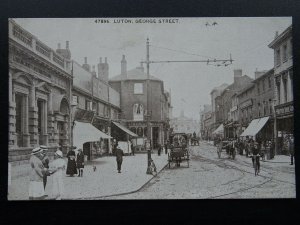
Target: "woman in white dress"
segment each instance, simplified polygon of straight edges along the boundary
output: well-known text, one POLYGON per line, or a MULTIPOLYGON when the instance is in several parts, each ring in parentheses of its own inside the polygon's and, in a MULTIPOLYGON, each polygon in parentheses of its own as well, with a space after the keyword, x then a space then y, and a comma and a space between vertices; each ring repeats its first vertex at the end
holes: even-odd
POLYGON ((50 168, 51 173, 53 178, 53 194, 56 200, 61 200, 62 196, 64 192, 63 176, 66 165, 66 163, 64 159, 63 158, 63 153, 59 150, 57 150, 54 155, 54 159, 56 159, 51 163, 50 168))

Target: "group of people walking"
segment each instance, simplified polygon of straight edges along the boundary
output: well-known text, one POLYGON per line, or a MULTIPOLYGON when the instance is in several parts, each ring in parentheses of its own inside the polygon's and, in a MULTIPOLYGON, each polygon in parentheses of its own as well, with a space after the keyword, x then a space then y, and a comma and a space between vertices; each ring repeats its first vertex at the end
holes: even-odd
MULTIPOLYGON (((259 155, 262 159, 264 161, 267 153, 267 151, 271 159, 274 158, 275 152, 275 143, 273 139, 267 140, 256 140, 256 141, 251 137, 247 137, 243 140, 238 138, 236 139, 227 139, 228 143, 226 146, 226 152, 230 155, 233 151, 237 151, 240 155, 244 155, 245 152, 246 157, 252 156, 255 155, 259 155)), ((288 149, 291 159, 291 163, 289 164, 293 165, 294 161, 294 140, 293 135, 287 135, 286 138, 286 145, 288 149)), ((222 144, 224 140, 220 137, 217 142, 218 144, 222 144)))
POLYGON ((29 162, 31 170, 30 174, 29 191, 29 200, 42 200, 48 197, 45 193, 47 182, 48 176, 51 176, 53 181, 52 190, 53 197, 57 200, 61 200, 64 192, 63 176, 65 169, 67 175, 74 176, 74 174, 77 174, 77 168, 79 176, 83 177, 84 160, 84 156, 82 150, 78 148, 78 153, 75 159, 75 152, 72 148, 67 155, 68 160, 66 169, 66 162, 63 158, 63 154, 61 150, 57 150, 54 154, 54 158, 52 163, 46 153, 48 149, 46 146, 40 146, 33 149, 31 153, 30 161, 29 162))

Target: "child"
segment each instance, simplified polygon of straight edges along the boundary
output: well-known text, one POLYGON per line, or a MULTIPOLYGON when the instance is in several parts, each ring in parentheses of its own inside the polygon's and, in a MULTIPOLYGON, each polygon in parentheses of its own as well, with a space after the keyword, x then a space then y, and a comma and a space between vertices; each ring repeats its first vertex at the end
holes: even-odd
POLYGON ((53 194, 56 200, 61 200, 64 190, 63 179, 63 170, 65 170, 65 162, 63 159, 63 153, 59 150, 57 150, 54 155, 54 160, 51 164, 50 169, 52 175, 53 173, 53 194))

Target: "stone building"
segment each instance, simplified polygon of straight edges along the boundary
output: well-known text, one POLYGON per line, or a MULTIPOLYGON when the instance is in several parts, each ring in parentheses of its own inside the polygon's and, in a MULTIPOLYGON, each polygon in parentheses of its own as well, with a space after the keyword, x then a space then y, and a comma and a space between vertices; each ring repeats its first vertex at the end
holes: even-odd
MULTIPOLYGON (((147 119, 145 115, 147 115, 146 108, 147 110, 147 88, 146 84, 147 76, 142 65, 141 66, 131 70, 127 70, 127 63, 124 54, 121 63, 121 74, 114 77, 109 80, 109 84, 117 91, 120 93, 121 97, 120 101, 121 113, 121 118, 129 129, 141 137, 147 137, 147 119)), ((154 148, 159 144, 163 144, 168 137, 170 104, 170 95, 166 94, 163 81, 151 75, 150 76, 149 86, 150 90, 149 111, 151 127, 151 142, 154 148)))
POLYGON ((211 105, 209 105, 205 104, 203 109, 201 112, 201 119, 200 123, 201 128, 200 132, 201 134, 201 138, 207 140, 211 140, 212 136, 212 132, 215 131, 212 129, 213 125, 212 114, 211 105))
MULTIPOLYGON (((65 153, 70 145, 71 135, 71 126, 70 107, 72 88, 72 82, 70 54, 63 56, 61 52, 57 52, 53 50, 33 35, 17 24, 14 20, 10 19, 9 22, 9 162, 21 162, 29 159, 31 150, 38 145, 45 145, 49 147, 50 151, 55 151, 60 145, 65 153)), ((67 41, 65 53, 68 53, 69 44, 67 41)))
POLYGON ((286 151, 283 147, 283 139, 286 134, 294 134, 294 114, 293 91, 293 49, 292 28, 292 24, 280 34, 279 35, 277 31, 274 39, 268 46, 274 50, 274 78, 275 84, 274 88, 275 102, 275 111, 276 121, 274 127, 275 133, 277 154, 286 151))

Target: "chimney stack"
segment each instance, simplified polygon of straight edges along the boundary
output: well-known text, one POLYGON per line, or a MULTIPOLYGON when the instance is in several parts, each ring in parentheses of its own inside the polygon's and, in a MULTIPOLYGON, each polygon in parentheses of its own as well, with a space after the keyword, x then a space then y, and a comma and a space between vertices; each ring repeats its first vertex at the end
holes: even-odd
POLYGON ((105 57, 105 61, 103 64, 102 59, 102 57, 100 57, 100 61, 97 66, 98 68, 98 78, 103 81, 107 83, 108 82, 108 78, 109 66, 107 62, 107 57, 105 57))
POLYGON ((234 72, 234 83, 236 83, 239 87, 240 83, 240 81, 239 83, 241 76, 242 78, 242 69, 235 69, 234 72))
POLYGON ((90 66, 87 62, 87 57, 84 57, 84 64, 82 66, 86 71, 90 72, 90 66))
POLYGON ((122 56, 121 67, 121 75, 125 77, 127 77, 127 62, 125 58, 125 55, 122 56))

